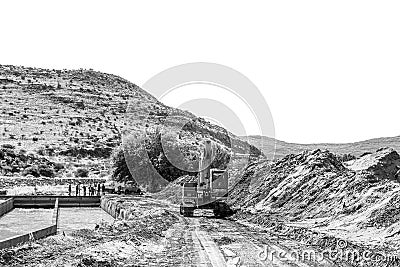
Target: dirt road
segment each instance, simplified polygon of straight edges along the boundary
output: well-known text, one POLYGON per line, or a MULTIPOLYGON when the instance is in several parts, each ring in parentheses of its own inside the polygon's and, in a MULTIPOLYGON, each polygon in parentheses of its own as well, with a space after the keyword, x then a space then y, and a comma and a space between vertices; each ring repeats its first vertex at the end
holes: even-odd
MULTIPOLYGON (((183 266, 297 266, 301 267, 306 266, 338 266, 326 260, 317 257, 317 254, 312 254, 310 249, 298 243, 272 234, 267 231, 255 226, 247 225, 228 219, 217 219, 213 217, 212 212, 202 211, 196 212, 194 217, 184 217, 178 214, 178 207, 159 202, 155 200, 146 200, 154 205, 160 205, 179 216, 179 221, 170 229, 165 237, 164 243, 167 247, 163 252, 158 259, 166 258, 170 257, 172 252, 176 260, 173 264, 180 264, 183 266)), ((158 264, 164 264, 160 260, 158 264)))
POLYGON ((123 208, 130 209, 132 215, 127 221, 117 220, 111 223, 100 223, 98 229, 90 229, 67 233, 63 233, 6 251, 0 251, 0 266, 111 266, 205 266, 210 267, 225 266, 347 266, 345 265, 335 265, 310 254, 303 254, 310 252, 309 248, 299 243, 256 226, 248 225, 229 219, 217 219, 213 217, 212 212, 195 213, 194 217, 187 218, 179 215, 179 207, 153 199, 137 197, 123 197, 115 196, 113 201, 120 202, 123 208))

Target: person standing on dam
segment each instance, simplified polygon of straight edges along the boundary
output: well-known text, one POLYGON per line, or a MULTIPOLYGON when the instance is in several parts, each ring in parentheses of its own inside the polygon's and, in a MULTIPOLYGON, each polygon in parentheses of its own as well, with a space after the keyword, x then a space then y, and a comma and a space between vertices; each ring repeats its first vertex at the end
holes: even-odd
POLYGON ((80 194, 80 187, 79 182, 76 186, 76 196, 79 196, 80 194))
POLYGON ((86 187, 87 186, 83 185, 83 196, 86 196, 86 187))
POLYGON ((100 196, 100 191, 101 187, 100 189, 100 183, 98 183, 97 188, 97 196, 100 196))
POLYGON ((69 184, 68 189, 68 195, 71 196, 72 192, 72 186, 73 185, 69 184))
MULTIPOLYGON (((105 185, 103 182, 102 187, 102 192, 104 196, 105 194, 105 185)), ((100 189, 99 191, 99 196, 100 194, 100 189)), ((100 185, 99 186, 100 188, 100 185)))

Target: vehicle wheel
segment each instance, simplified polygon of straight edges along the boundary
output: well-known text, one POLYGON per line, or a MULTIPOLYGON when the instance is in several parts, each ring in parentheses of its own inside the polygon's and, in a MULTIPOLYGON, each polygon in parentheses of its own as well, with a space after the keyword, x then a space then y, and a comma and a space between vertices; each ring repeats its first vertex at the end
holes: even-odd
POLYGON ((214 208, 213 212, 215 217, 218 218, 223 218, 227 216, 227 205, 224 203, 217 203, 214 207, 214 208))
POLYGON ((223 216, 221 212, 217 209, 214 209, 213 212, 215 217, 218 218, 222 218, 223 216))
POLYGON ((182 212, 184 217, 193 217, 194 211, 192 209, 188 209, 182 208, 182 212))
POLYGON ((181 206, 180 208, 180 212, 179 210, 180 215, 184 215, 182 208, 181 206))

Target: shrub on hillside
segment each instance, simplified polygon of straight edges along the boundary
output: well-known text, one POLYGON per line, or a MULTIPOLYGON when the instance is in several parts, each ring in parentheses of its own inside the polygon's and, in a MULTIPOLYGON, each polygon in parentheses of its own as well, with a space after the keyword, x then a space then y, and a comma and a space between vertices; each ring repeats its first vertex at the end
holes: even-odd
POLYGON ((39 165, 37 165, 26 168, 23 173, 24 176, 31 175, 35 177, 50 177, 50 178, 55 176, 54 171, 55 170, 51 167, 43 164, 39 165))
POLYGON ((52 177, 56 176, 54 174, 54 169, 52 167, 42 164, 43 165, 39 165, 39 168, 38 166, 40 176, 48 177, 52 177))
POLYGON ((343 162, 347 162, 348 161, 357 159, 357 157, 353 155, 349 154, 342 154, 344 155, 340 155, 336 157, 340 160, 339 161, 343 162))
POLYGON ((64 165, 61 163, 55 163, 54 166, 54 171, 57 172, 58 172, 64 169, 64 165))
POLYGON ((75 173, 76 178, 77 177, 84 178, 88 177, 89 173, 89 171, 87 169, 83 168, 78 168, 75 173))
POLYGON ((123 149, 120 147, 115 150, 113 155, 112 158, 113 171, 112 175, 112 179, 119 182, 134 181, 134 179, 126 163, 125 157, 123 149))
POLYGON ((3 144, 2 147, 8 149, 15 149, 15 146, 10 144, 3 144))

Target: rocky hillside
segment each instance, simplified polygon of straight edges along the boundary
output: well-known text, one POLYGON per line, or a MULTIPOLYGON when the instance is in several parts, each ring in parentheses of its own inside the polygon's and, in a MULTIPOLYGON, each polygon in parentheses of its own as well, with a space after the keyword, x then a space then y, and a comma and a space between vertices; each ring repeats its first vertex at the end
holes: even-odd
MULTIPOLYGON (((110 157, 115 149, 119 147, 124 136, 134 142, 151 137, 161 128, 166 132, 175 125, 180 126, 179 136, 174 137, 188 156, 197 155, 201 139, 208 138, 229 151, 233 148, 244 153, 248 145, 225 130, 187 112, 165 106, 151 95, 134 84, 120 77, 91 70, 52 70, 0 65, 0 145, 10 146, 1 150, 1 175, 16 176, 28 174, 27 168, 38 168, 32 160, 25 160, 18 156, 18 160, 11 160, 10 147, 15 155, 31 155, 27 157, 43 158, 35 161, 40 162, 48 161, 52 168, 55 163, 63 165, 51 174, 58 176, 74 176, 74 168, 91 166, 89 175, 110 175, 110 157)), ((151 155, 155 158, 160 155, 151 155)), ((258 153, 258 149, 252 149, 258 153)))
POLYGON ((298 154, 308 150, 314 150, 319 149, 324 150, 328 150, 338 155, 351 154, 357 157, 369 152, 374 151, 382 147, 391 147, 400 152, 400 136, 395 137, 377 138, 369 140, 352 143, 336 144, 327 143, 315 144, 301 144, 289 143, 263 136, 250 136, 248 137, 242 137, 242 139, 262 150, 262 151, 269 159, 273 158, 275 151, 275 158, 280 159, 289 154, 298 154))
MULTIPOLYGON (((13 145, 15 152, 43 157, 52 162, 58 162, 69 167, 67 171, 58 175, 73 175, 74 165, 95 165, 94 171, 107 173, 108 160, 114 148, 120 144, 121 134, 124 124, 124 115, 129 98, 136 97, 148 101, 157 102, 154 98, 135 85, 119 77, 89 70, 51 70, 10 66, 0 66, 0 95, 1 99, 0 110, 1 128, 0 126, 1 144, 13 145)), ((9 170, 8 162, 3 162, 8 167, 2 170, 2 175, 12 175, 16 176, 27 173, 24 167, 9 170)), ((36 167, 34 163, 26 167, 36 167)))
POLYGON ((332 152, 317 150, 289 155, 275 162, 262 161, 249 165, 244 175, 230 190, 230 203, 233 207, 238 208, 254 222, 269 225, 277 222, 311 228, 316 231, 327 232, 337 235, 341 238, 355 242, 376 244, 380 242, 395 242, 396 249, 400 249, 400 209, 399 205, 400 193, 400 156, 394 149, 386 148, 363 156, 356 160, 343 163, 332 152))

